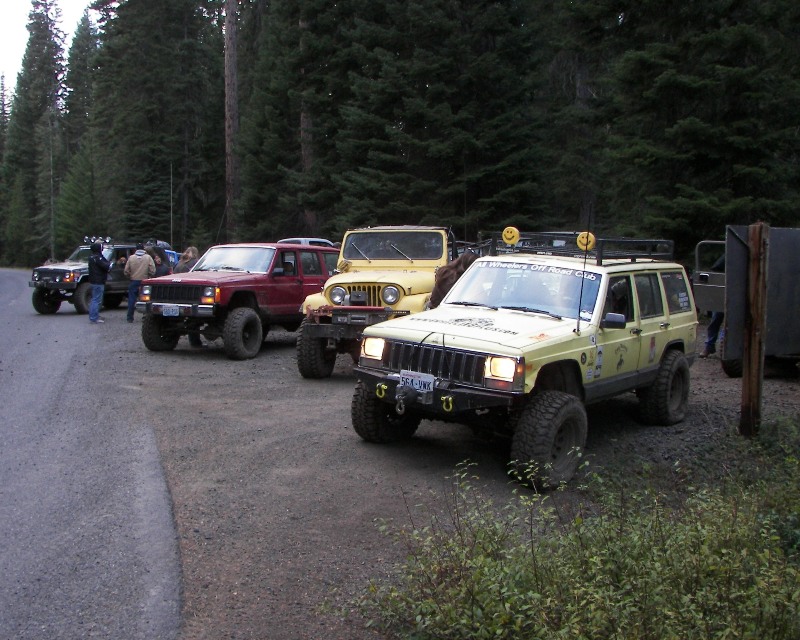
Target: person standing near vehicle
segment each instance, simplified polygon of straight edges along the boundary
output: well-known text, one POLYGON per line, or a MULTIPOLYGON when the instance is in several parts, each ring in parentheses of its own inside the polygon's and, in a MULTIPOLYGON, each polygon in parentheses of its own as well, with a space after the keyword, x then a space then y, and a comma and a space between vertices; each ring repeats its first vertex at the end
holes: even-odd
MULTIPOLYGON (((174 269, 173 273, 182 273, 189 272, 199 259, 199 252, 196 247, 190 246, 184 251, 174 269)), ((196 348, 203 348, 203 344, 200 336, 198 332, 188 332, 188 339, 191 347, 196 348)))
POLYGON ((142 280, 151 277, 155 274, 156 270, 155 264, 151 256, 145 251, 142 243, 137 243, 135 254, 131 254, 124 268, 124 274, 131 279, 128 290, 127 322, 132 323, 134 319, 135 304, 139 294, 140 285, 142 280))
POLYGON ((111 264, 102 254, 102 245, 96 242, 90 245, 91 253, 88 262, 88 276, 91 287, 92 295, 89 307, 89 321, 92 323, 105 323, 99 314, 103 298, 105 285, 111 264))
POLYGON ((199 252, 197 248, 193 246, 189 246, 180 257, 178 262, 174 269, 174 273, 181 273, 190 271, 192 267, 196 264, 199 258, 199 252))

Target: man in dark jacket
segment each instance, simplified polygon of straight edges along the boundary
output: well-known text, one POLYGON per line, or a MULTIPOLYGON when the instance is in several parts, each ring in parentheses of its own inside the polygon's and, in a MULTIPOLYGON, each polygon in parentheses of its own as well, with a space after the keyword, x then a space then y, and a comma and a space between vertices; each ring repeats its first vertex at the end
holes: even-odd
POLYGON ((102 255, 102 247, 100 243, 93 243, 90 248, 92 252, 88 261, 88 276, 92 289, 92 295, 89 310, 89 319, 91 323, 103 323, 104 321, 99 315, 99 313, 103 298, 105 285, 110 267, 110 262, 102 255))

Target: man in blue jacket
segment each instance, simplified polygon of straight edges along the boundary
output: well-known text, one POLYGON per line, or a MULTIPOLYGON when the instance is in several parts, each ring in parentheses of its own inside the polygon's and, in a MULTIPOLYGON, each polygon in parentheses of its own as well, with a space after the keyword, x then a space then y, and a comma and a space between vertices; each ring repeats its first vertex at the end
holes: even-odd
POLYGON ((105 285, 110 267, 110 262, 102 255, 102 244, 94 242, 90 247, 91 253, 88 262, 88 276, 92 289, 92 295, 89 310, 89 319, 91 323, 103 323, 104 321, 99 315, 99 313, 103 298, 105 285))

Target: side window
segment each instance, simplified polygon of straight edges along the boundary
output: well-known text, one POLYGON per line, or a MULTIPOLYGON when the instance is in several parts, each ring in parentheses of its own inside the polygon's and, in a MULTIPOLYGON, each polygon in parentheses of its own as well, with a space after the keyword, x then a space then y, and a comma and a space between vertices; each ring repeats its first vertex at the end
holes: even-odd
POLYGON ((327 252, 323 254, 328 277, 329 276, 333 275, 338 263, 339 257, 338 253, 327 252))
POLYGON ((282 251, 280 254, 280 262, 278 266, 282 267, 284 270, 284 275, 289 276, 293 276, 297 274, 297 261, 295 251, 282 251))
POLYGON ((691 301, 686 278, 682 272, 678 271, 662 272, 661 277, 667 299, 667 303, 670 313, 679 313, 691 311, 691 301))
POLYGON ((637 296, 640 310, 640 314, 642 318, 660 317, 663 313, 663 306, 658 278, 657 274, 636 274, 634 278, 637 296))
POLYGON ((311 275, 315 275, 317 276, 322 275, 322 271, 319 258, 317 252, 313 251, 301 251, 301 263, 303 274, 307 276, 311 275))
POLYGON ((624 314, 627 323, 631 321, 635 318, 633 309, 632 298, 631 285, 629 276, 614 276, 610 278, 608 291, 603 312, 603 317, 609 313, 613 313, 624 314))

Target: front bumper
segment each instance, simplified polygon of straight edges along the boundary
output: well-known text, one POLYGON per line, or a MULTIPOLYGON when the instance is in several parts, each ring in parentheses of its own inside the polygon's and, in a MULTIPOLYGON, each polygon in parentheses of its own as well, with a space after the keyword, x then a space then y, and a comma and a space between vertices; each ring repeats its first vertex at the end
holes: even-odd
POLYGON ((424 392, 414 390, 409 387, 400 385, 400 373, 387 373, 356 366, 354 372, 357 378, 364 382, 374 390, 376 397, 387 403, 406 409, 413 408, 445 417, 464 412, 500 407, 507 408, 516 405, 524 395, 520 392, 502 392, 456 386, 449 381, 437 379, 432 390, 424 392))
POLYGON ((144 314, 159 315, 165 317, 186 318, 184 317, 203 318, 215 317, 216 313, 215 305, 178 303, 160 302, 148 302, 136 301, 136 310, 144 314))
POLYGON ((306 309, 306 318, 313 321, 307 324, 305 329, 311 338, 322 338, 338 340, 353 339, 360 339, 364 328, 392 318, 410 314, 410 311, 398 311, 388 307, 360 306, 325 306, 315 309, 306 309))
POLYGON ((77 284, 74 282, 63 282, 49 281, 43 280, 37 281, 29 280, 29 286, 35 288, 44 288, 54 290, 75 291, 77 284))

